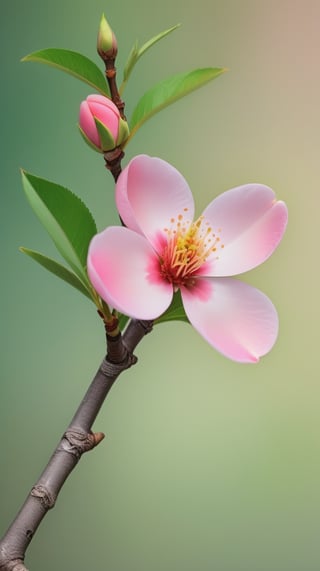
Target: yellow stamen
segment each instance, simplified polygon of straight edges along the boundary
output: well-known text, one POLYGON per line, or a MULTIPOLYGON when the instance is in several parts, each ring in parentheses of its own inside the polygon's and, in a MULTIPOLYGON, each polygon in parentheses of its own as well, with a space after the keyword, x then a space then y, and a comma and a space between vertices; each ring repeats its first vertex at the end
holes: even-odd
MULTIPOLYGON (((160 263, 161 273, 164 278, 174 285, 175 288, 193 283, 192 277, 200 273, 200 269, 212 253, 217 251, 218 243, 222 241, 212 230, 211 226, 201 217, 192 223, 184 218, 183 214, 179 214, 176 219, 172 217, 171 221, 172 227, 163 229, 168 239, 167 243, 161 256, 160 263)), ((219 247, 223 248, 224 244, 219 244, 219 247)), ((217 232, 222 232, 220 227, 217 232)), ((184 211, 188 211, 185 207, 184 211)))

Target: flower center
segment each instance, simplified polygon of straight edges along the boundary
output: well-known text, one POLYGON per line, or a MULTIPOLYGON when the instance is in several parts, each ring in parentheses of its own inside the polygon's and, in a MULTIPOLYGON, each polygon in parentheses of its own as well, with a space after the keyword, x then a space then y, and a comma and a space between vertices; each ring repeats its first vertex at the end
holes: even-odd
POLYGON ((167 242, 160 257, 160 271, 163 278, 172 283, 175 289, 177 289, 182 286, 191 287, 195 284, 194 277, 201 274, 204 268, 203 267, 209 256, 220 248, 225 247, 221 242, 221 237, 216 235, 222 231, 219 228, 215 234, 207 221, 202 216, 192 223, 184 218, 183 214, 179 214, 177 219, 171 218, 171 227, 163 229, 167 235, 167 242))

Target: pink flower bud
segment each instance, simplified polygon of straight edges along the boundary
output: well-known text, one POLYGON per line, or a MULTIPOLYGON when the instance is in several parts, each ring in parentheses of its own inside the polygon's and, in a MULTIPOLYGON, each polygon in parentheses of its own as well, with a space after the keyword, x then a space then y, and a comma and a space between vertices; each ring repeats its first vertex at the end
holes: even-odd
POLYGON ((113 102, 108 98, 98 94, 88 96, 86 100, 81 103, 79 117, 79 125, 81 133, 88 144, 99 152, 103 152, 111 150, 120 145, 126 140, 129 134, 129 129, 126 121, 121 118, 119 110, 113 102))

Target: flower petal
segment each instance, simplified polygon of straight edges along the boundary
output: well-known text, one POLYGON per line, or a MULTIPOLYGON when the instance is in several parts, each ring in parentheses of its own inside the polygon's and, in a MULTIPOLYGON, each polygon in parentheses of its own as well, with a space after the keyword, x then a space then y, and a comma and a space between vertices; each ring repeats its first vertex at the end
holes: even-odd
POLYGON ((276 310, 269 298, 260 291, 247 284, 232 278, 199 278, 199 289, 189 290, 182 288, 181 292, 185 311, 191 323, 195 328, 211 345, 228 358, 240 362, 256 362, 271 349, 277 337, 278 329, 278 318, 276 310))
POLYGON ((100 148, 100 140, 95 123, 94 119, 92 115, 88 104, 86 100, 80 104, 79 119, 79 124, 86 137, 97 147, 100 148))
POLYGON ((191 191, 184 177, 170 164, 158 158, 145 155, 140 155, 131 160, 118 179, 116 187, 116 202, 119 213, 125 225, 130 228, 145 235, 155 248, 159 251, 159 240, 165 236, 164 229, 177 222, 178 216, 181 216, 180 222, 192 222, 194 214, 194 203, 191 191))
POLYGON ((100 94, 94 93, 96 94, 91 94, 85 99, 89 102, 93 102, 98 103, 102 105, 106 105, 110 107, 111 108, 115 106, 115 105, 109 97, 104 96, 100 94))
POLYGON ((204 212, 203 215, 219 238, 217 251, 207 259, 212 261, 210 276, 228 276, 238 274, 249 270, 265 261, 273 252, 279 243, 284 233, 287 222, 287 206, 281 201, 276 201, 274 191, 267 186, 256 184, 249 184, 226 191, 211 202, 204 212))
POLYGON ((126 228, 118 227, 110 227, 93 238, 89 246, 87 270, 91 282, 98 293, 104 300, 114 308, 125 314, 138 319, 154 319, 163 313, 171 303, 173 292, 172 286, 161 278, 158 269, 158 259, 154 251, 144 237, 126 228))
POLYGON ((118 109, 112 101, 102 96, 95 95, 93 96, 87 96, 87 102, 89 107, 92 114, 96 118, 107 127, 112 134, 113 138, 116 140, 118 136, 120 115, 118 109))

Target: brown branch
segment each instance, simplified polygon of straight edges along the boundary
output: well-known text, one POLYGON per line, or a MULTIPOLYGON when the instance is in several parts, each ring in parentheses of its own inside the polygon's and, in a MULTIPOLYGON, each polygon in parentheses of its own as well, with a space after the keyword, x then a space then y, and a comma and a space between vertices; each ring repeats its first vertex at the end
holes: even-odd
MULTIPOLYGON (((121 98, 117 87, 115 62, 117 55, 117 44, 114 34, 113 37, 113 45, 106 51, 102 49, 98 42, 97 52, 103 61, 105 66, 105 75, 109 88, 112 101, 115 104, 119 111, 121 118, 126 121, 126 117, 124 113, 125 102, 121 98)), ((105 152, 104 156, 106 167, 110 171, 115 181, 116 182, 121 172, 121 161, 124 156, 124 153, 120 147, 116 147, 115 149, 105 152)))
POLYGON ((111 151, 107 151, 103 153, 106 168, 110 171, 113 177, 116 183, 122 169, 121 162, 125 154, 123 150, 119 147, 117 147, 111 151))
POLYGON ((116 74, 115 59, 114 55, 110 56, 105 54, 102 55, 100 52, 99 56, 103 59, 105 66, 105 75, 109 86, 111 98, 112 100, 119 110, 122 119, 126 120, 126 115, 125 117, 124 111, 125 103, 121 98, 118 89, 116 79, 116 74))
POLYGON ((106 397, 115 381, 122 372, 136 363, 137 359, 133 354, 135 348, 141 340, 152 328, 152 322, 132 320, 129 324, 123 336, 120 334, 108 340, 108 351, 72 420, 53 453, 47 465, 36 484, 34 485, 19 512, 0 542, 0 571, 27 571, 24 562, 25 553, 37 529, 47 512, 54 507, 58 495, 64 483, 75 467, 83 454, 98 445, 104 437, 103 432, 92 433, 91 428, 106 397))

